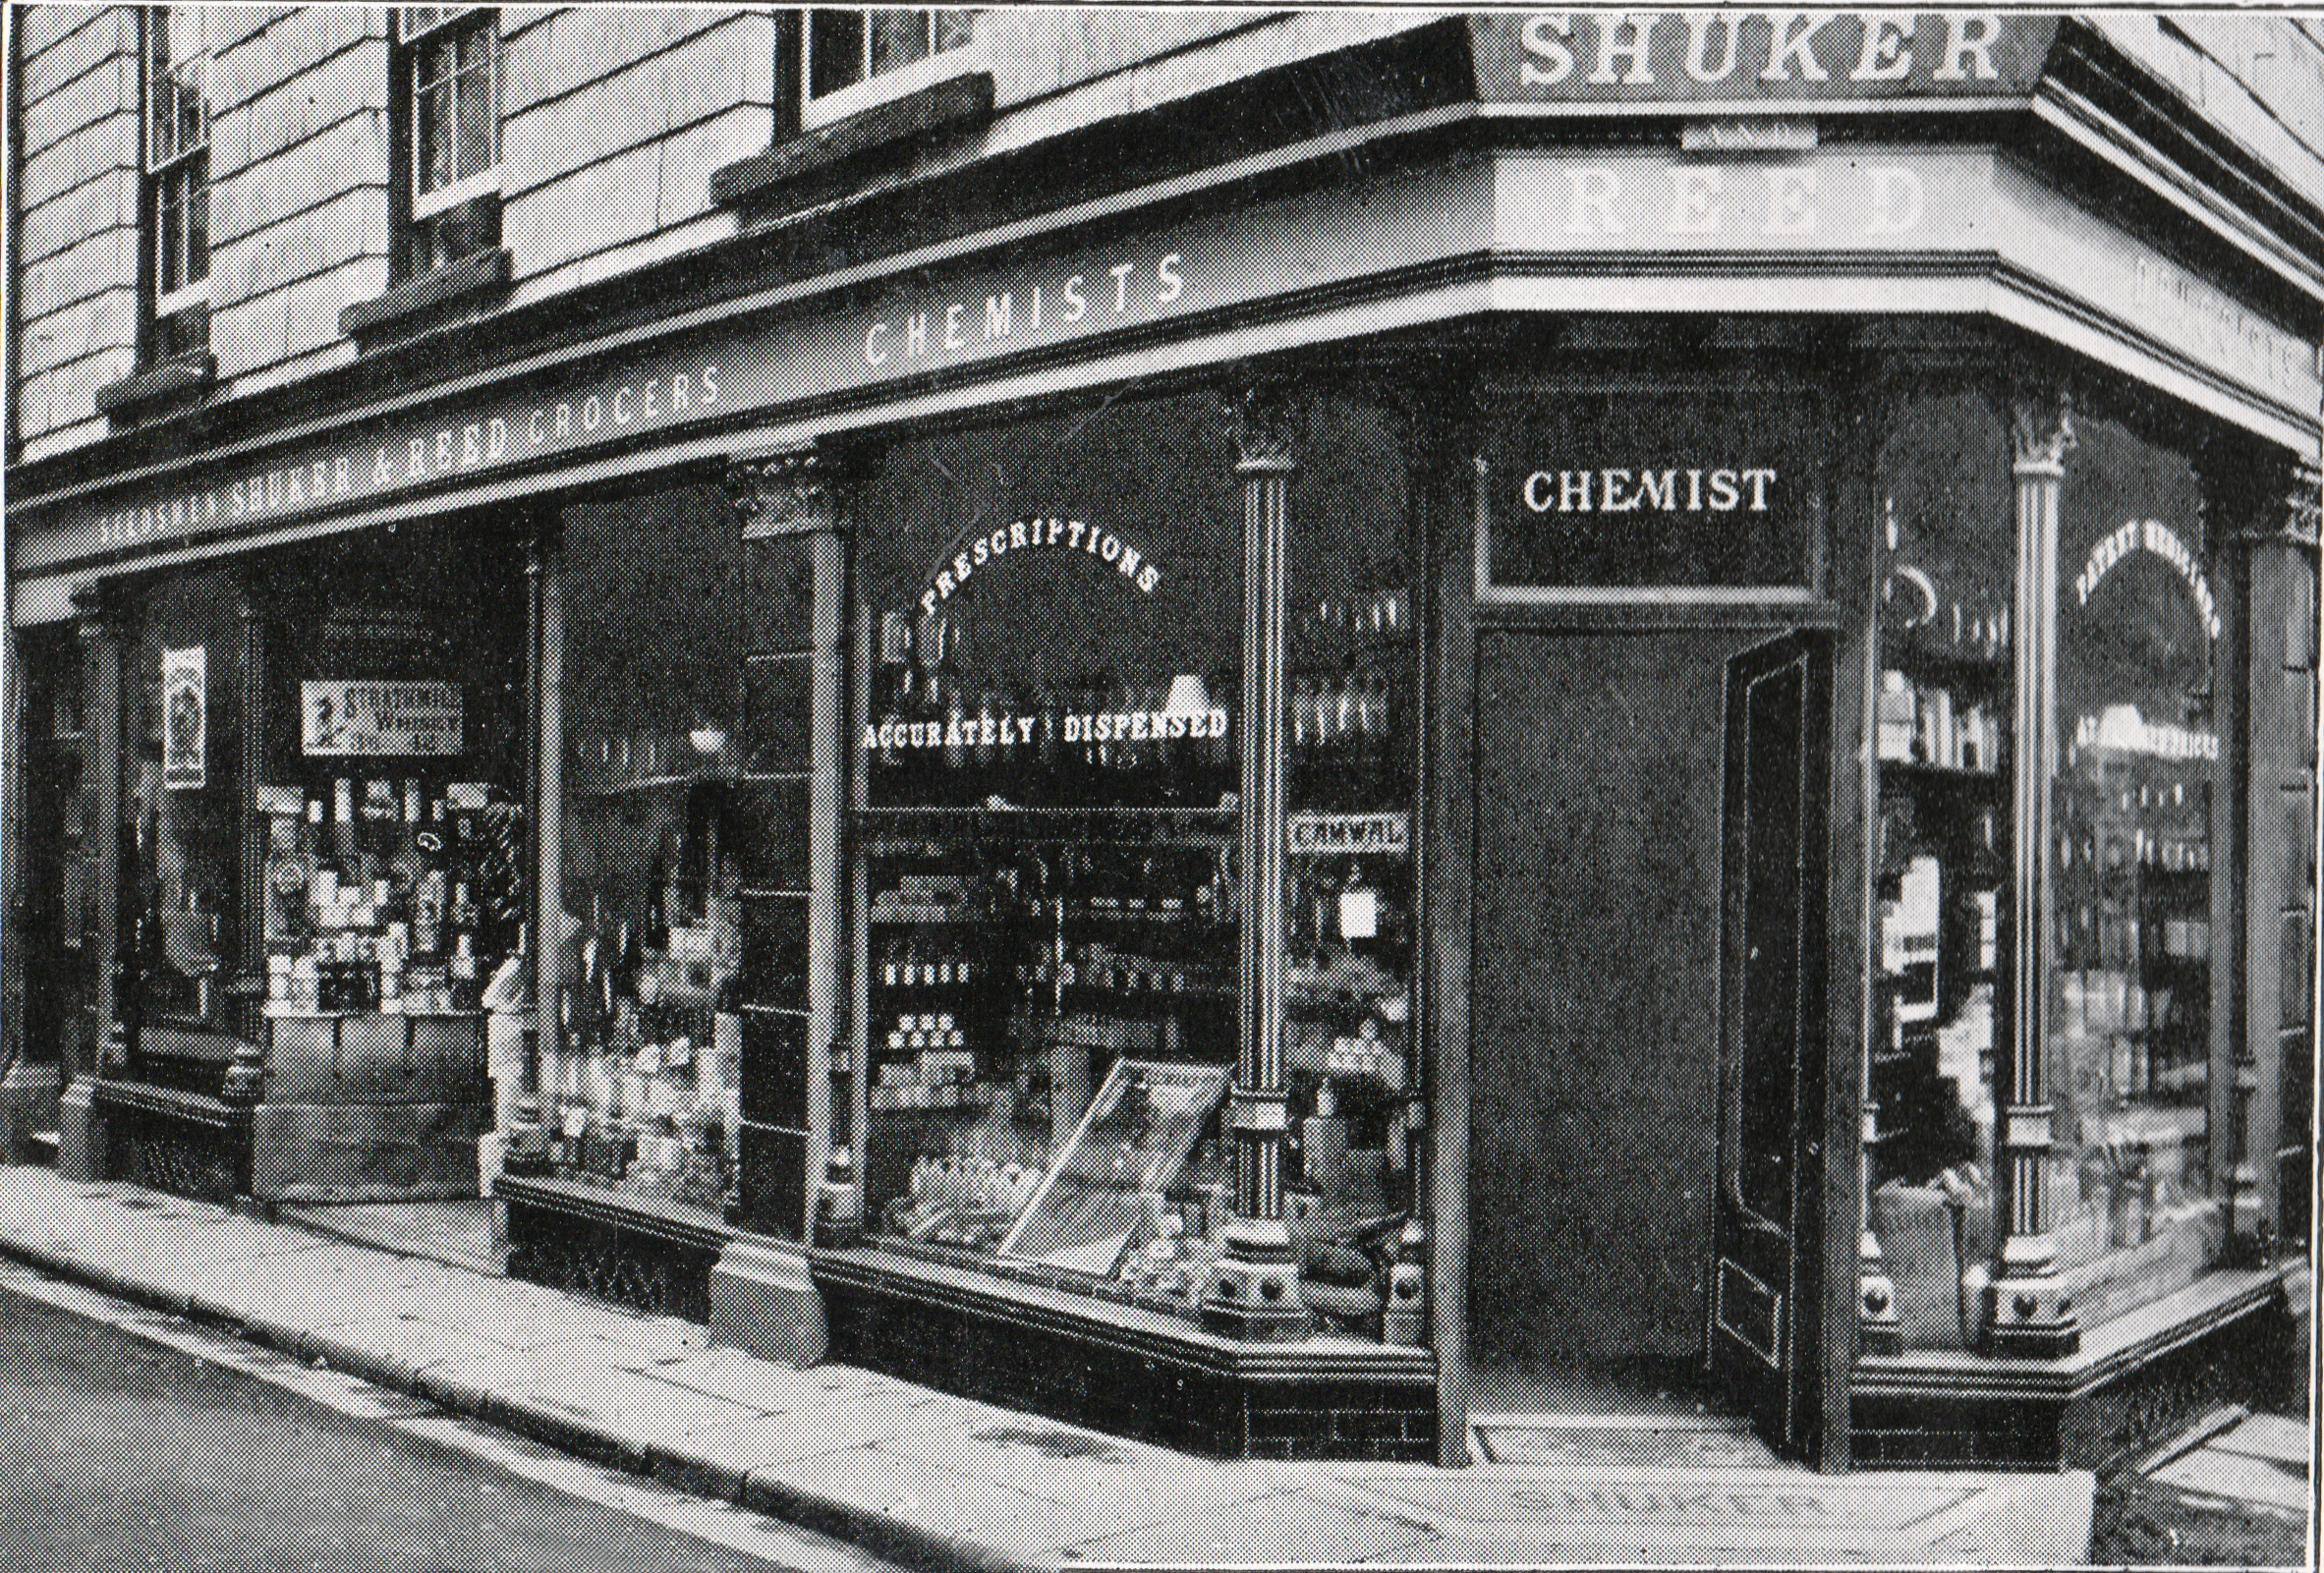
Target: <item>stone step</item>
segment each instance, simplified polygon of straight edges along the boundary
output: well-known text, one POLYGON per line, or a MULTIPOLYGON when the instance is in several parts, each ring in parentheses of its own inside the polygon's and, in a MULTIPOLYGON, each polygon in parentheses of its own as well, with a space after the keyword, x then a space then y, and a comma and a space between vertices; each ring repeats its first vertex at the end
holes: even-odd
POLYGON ((57 1163, 60 1147, 60 1132, 51 1130, 28 1132, 24 1139, 24 1154, 27 1161, 53 1166, 57 1163))

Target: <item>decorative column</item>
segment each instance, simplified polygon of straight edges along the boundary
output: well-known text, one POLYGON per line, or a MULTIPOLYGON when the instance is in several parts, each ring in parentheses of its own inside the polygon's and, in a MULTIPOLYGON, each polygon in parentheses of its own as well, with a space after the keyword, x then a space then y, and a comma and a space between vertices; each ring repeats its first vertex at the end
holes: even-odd
POLYGON ((2015 495, 2013 810, 2016 832, 2012 838, 2013 967, 2006 1100, 2000 1116, 2000 1251, 1986 1298, 1984 1337, 1991 1354, 2058 1358, 2077 1351, 2080 1335, 2069 1293, 2058 1273, 2048 1190, 2054 1112, 2047 1084, 2048 985, 2053 858, 2052 784, 2060 757, 2056 728, 2056 600, 2065 458, 2074 445, 2070 400, 2060 388, 2019 389, 2012 408, 2015 495))
POLYGON ((68 1180, 100 1181, 111 1178, 102 1120, 94 1108, 95 1082, 109 1072, 126 1067, 128 1047, 119 1017, 131 1003, 136 980, 123 974, 121 916, 124 736, 123 650, 127 615, 116 589, 94 584, 74 592, 87 679, 84 702, 86 783, 94 808, 86 851, 94 862, 94 954, 84 964, 92 968, 91 1044, 97 1063, 81 1067, 60 1100, 59 1171, 68 1180))
POLYGON ((542 1068, 564 1064, 563 1016, 562 764, 566 743, 562 694, 565 642, 563 607, 564 563, 562 519, 550 514, 535 521, 527 561, 533 628, 530 648, 536 710, 533 805, 535 870, 533 873, 535 965, 534 1044, 524 1070, 504 1155, 521 1169, 541 1162, 548 1147, 543 1120, 555 1116, 543 1106, 542 1068))
POLYGON ((1299 1297, 1297 1262, 1283 1216, 1281 1167, 1289 1118, 1281 1040, 1285 985, 1283 887, 1285 849, 1284 711, 1288 480, 1295 468, 1295 410, 1287 389, 1272 384, 1245 391, 1233 415, 1233 434, 1244 497, 1243 751, 1241 764, 1241 905, 1238 1072, 1231 1095, 1236 1160, 1236 1213, 1224 1230, 1224 1256, 1204 1298, 1203 1322, 1212 1331, 1246 1340, 1294 1340, 1307 1336, 1311 1323, 1299 1297))
POLYGON ((2227 526, 2237 601, 2236 670, 2215 672, 2216 712, 2223 738, 2236 737, 2240 748, 2223 747, 2223 761, 2240 757, 2247 763, 2239 783, 2224 770, 2215 790, 2239 815, 2242 835, 2214 847, 2213 945, 2232 946, 2233 964, 2215 996, 2215 1021, 2229 1024, 2232 1076, 2224 1095, 2214 1094, 2212 1119, 2227 1123, 2222 1146, 2232 1185, 2226 1261, 2252 1265, 2272 1258, 2278 1240, 2305 1237, 2314 1000, 2305 969, 2315 950, 2314 829, 2316 776, 2317 563, 2324 481, 2313 460, 2239 465, 2234 474, 2205 475, 2207 487, 2236 499, 2212 510, 2227 526))
POLYGON ((267 985, 265 927, 267 897, 265 883, 267 817, 258 809, 259 784, 265 779, 266 732, 267 639, 263 576, 252 572, 236 577, 237 608, 241 626, 240 745, 236 776, 243 817, 239 851, 241 897, 236 975, 227 984, 236 1002, 233 1016, 236 1043, 219 1092, 220 1100, 241 1105, 255 1104, 261 1095, 265 1071, 268 1025, 263 1008, 267 985))
POLYGON ((841 1010, 844 893, 841 854, 849 742, 845 728, 847 512, 841 478, 830 456, 809 447, 732 461, 723 479, 748 552, 789 559, 795 572, 745 575, 756 588, 806 582, 809 616, 770 619, 778 627, 806 629, 806 644, 748 652, 755 664, 806 666, 806 718, 746 740, 754 780, 807 788, 807 890, 744 890, 746 922, 805 930, 808 966, 801 985, 779 992, 767 978, 746 978, 743 1003, 739 1190, 729 1215, 751 1232, 728 1246, 710 1279, 711 1324, 715 1336, 764 1357, 803 1365, 821 1358, 828 1339, 821 1300, 806 1266, 805 1247, 853 1245, 861 1231, 861 1197, 854 1178, 852 1137, 834 1129, 832 1084, 841 1010), (776 734, 808 739, 804 758, 769 751, 776 734))

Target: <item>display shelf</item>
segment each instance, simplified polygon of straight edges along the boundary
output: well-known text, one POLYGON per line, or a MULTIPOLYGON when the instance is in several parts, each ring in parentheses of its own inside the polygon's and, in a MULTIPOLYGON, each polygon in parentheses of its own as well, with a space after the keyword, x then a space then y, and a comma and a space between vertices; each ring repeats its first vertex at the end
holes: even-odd
POLYGON ((1949 765, 1914 759, 1904 760, 1890 758, 1879 762, 1885 788, 1891 781, 1917 783, 1969 785, 1984 790, 1997 790, 2004 777, 1998 769, 1979 766, 1949 765))

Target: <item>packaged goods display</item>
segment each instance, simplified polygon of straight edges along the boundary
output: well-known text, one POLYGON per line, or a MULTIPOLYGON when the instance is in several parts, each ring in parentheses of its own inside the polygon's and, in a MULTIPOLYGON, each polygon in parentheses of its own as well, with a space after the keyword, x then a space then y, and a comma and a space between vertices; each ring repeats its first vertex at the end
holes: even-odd
POLYGON ((425 777, 348 774, 262 789, 261 805, 267 812, 265 919, 268 1011, 274 1015, 377 1013, 427 1014, 475 1013, 482 1008, 482 989, 507 953, 525 944, 516 856, 521 840, 517 807, 497 799, 490 784, 425 777))
MULTIPOLYGON (((861 814, 864 1188, 872 1233, 890 1248, 1006 1264, 1189 1319, 1198 1314, 1233 1211, 1235 1139, 1223 1112, 1237 1062, 1241 911, 1238 684, 1228 673, 1098 674, 1064 688, 988 674, 971 659, 982 636, 958 604, 937 615, 877 615, 866 641, 874 669, 863 739, 869 804, 861 814)), ((1410 603, 1401 590, 1310 605, 1284 692, 1283 1073, 1292 1121, 1285 1138, 1286 1213, 1323 1325, 1377 1338, 1400 1231, 1413 1207, 1419 1078, 1411 1041, 1410 603)))

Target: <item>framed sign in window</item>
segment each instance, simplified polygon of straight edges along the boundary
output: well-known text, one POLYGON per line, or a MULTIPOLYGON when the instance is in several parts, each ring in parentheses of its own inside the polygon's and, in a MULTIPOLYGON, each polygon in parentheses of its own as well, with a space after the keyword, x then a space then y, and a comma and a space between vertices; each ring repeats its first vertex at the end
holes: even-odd
POLYGON ((460 688, 445 682, 309 680, 302 684, 302 752, 308 756, 453 757, 462 753, 463 707, 460 688))
POLYGON ((1824 527, 1824 482, 1812 399, 1799 387, 1711 383, 1606 382, 1509 390, 1498 401, 1479 477, 1477 589, 1479 600, 1523 603, 1639 600, 1782 601, 1806 599, 1813 593, 1815 550, 1824 527))

